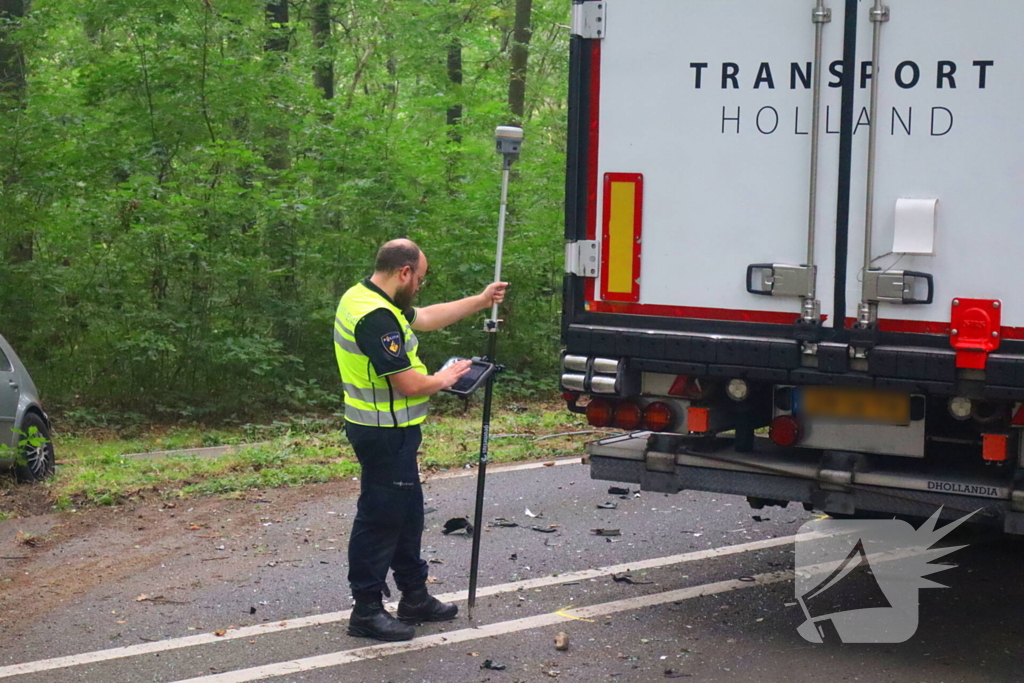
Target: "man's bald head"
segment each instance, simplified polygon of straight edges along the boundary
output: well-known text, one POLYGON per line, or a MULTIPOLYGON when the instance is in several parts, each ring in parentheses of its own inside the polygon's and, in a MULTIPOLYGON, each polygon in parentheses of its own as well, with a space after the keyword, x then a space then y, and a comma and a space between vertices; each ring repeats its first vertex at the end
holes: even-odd
POLYGON ((400 238, 388 242, 381 246, 377 254, 375 264, 375 271, 382 274, 393 274, 408 266, 414 271, 418 271, 421 255, 421 250, 415 243, 408 239, 400 238))

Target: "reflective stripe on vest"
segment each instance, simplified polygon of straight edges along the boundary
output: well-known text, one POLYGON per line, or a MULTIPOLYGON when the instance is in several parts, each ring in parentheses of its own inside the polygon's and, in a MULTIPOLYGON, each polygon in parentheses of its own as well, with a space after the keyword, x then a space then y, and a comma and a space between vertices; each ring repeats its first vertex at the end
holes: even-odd
POLYGON ((334 342, 335 352, 344 387, 346 420, 367 426, 396 427, 412 426, 423 421, 428 411, 428 399, 424 397, 406 397, 385 377, 378 376, 368 357, 360 350, 355 338, 355 330, 358 323, 364 316, 380 308, 385 308, 393 313, 401 326, 405 351, 414 369, 424 375, 428 374, 425 366, 417 356, 418 340, 403 313, 383 296, 360 283, 348 290, 342 298, 337 309, 334 327, 334 342))

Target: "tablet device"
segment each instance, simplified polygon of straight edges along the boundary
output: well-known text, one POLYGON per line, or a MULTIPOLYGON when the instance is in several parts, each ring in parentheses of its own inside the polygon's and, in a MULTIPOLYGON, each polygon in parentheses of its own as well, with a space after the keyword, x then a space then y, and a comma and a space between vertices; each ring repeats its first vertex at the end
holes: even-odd
MULTIPOLYGON (((495 369, 495 365, 477 358, 471 358, 472 363, 469 371, 464 375, 451 387, 443 391, 459 396, 468 397, 481 387, 495 369)), ((442 370, 456 362, 465 359, 457 357, 452 357, 442 366, 442 370)))

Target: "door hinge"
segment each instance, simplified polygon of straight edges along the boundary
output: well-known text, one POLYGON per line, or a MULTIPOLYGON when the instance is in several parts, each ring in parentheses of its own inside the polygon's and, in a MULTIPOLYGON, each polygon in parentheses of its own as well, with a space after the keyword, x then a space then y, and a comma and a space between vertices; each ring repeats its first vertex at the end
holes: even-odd
POLYGON ((565 273, 587 278, 596 278, 598 273, 599 255, 598 243, 594 240, 582 240, 574 242, 567 242, 565 256, 565 273))
POLYGON ((932 304, 934 291, 933 275, 925 273, 910 271, 890 271, 870 270, 864 273, 864 284, 865 300, 869 302, 882 302, 902 304, 932 304))
POLYGON ((787 296, 814 299, 815 291, 816 267, 803 265, 798 266, 779 264, 752 264, 747 267, 746 288, 749 293, 767 296, 787 296))
POLYGON ((579 36, 585 39, 604 39, 606 31, 606 8, 607 0, 574 0, 572 5, 571 34, 579 36))

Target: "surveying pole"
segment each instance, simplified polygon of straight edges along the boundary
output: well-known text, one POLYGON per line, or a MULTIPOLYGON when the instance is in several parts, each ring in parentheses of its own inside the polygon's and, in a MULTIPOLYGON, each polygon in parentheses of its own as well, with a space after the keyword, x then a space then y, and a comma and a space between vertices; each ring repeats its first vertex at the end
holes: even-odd
MULTIPOLYGON (((468 617, 472 620, 472 611, 475 605, 485 485, 486 470, 489 459, 488 448, 494 377, 498 373, 491 373, 486 382, 483 410, 478 469, 468 600, 468 617)), ((511 164, 518 159, 523 138, 523 129, 516 127, 500 126, 495 130, 496 151, 503 156, 501 193, 494 281, 500 283, 507 207, 507 198, 511 164)), ((488 334, 487 351, 484 360, 495 364, 498 325, 500 321, 498 317, 498 303, 493 303, 490 318, 485 321, 485 330, 488 334)))

